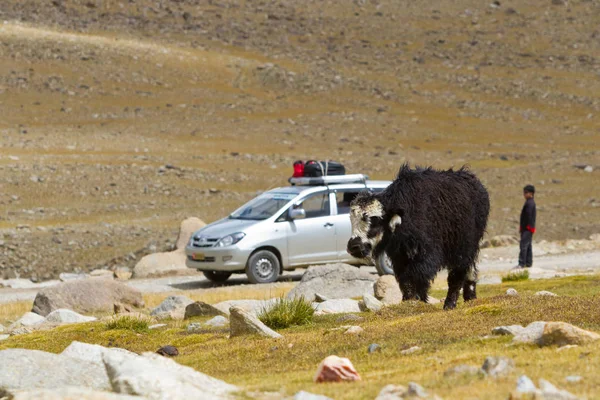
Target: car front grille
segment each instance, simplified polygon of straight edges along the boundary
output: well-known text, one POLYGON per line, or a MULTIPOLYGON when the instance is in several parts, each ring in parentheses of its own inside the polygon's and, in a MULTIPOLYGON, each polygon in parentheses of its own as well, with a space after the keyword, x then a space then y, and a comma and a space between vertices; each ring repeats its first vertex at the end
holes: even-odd
POLYGON ((201 248, 212 247, 215 245, 218 240, 218 238, 210 238, 202 236, 200 237, 194 237, 192 242, 192 246, 197 248, 201 248))

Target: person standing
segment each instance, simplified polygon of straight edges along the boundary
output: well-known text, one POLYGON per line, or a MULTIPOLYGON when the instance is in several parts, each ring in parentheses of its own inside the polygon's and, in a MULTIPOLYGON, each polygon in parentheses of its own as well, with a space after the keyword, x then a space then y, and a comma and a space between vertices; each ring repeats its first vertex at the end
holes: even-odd
POLYGON ((523 190, 525 201, 520 218, 520 225, 519 229, 521 238, 520 241, 520 248, 518 268, 530 268, 533 262, 532 257, 532 239, 536 229, 536 205, 534 200, 535 190, 534 185, 526 185, 523 190))

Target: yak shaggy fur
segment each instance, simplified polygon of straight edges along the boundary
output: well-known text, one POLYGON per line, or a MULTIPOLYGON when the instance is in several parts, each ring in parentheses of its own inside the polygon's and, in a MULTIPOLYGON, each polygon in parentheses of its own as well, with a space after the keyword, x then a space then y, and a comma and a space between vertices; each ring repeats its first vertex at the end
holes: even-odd
POLYGON ((401 168, 395 181, 382 192, 377 194, 365 192, 356 197, 351 206, 351 218, 353 229, 353 236, 348 243, 348 251, 352 256, 376 259, 384 250, 392 262, 395 275, 403 295, 403 300, 419 299, 426 302, 430 285, 439 271, 444 268, 448 268, 448 292, 444 306, 445 310, 455 308, 462 287, 465 302, 476 298, 477 263, 480 242, 485 232, 490 208, 488 191, 475 175, 464 167, 458 170, 435 170, 430 167, 411 169, 406 163, 401 168))

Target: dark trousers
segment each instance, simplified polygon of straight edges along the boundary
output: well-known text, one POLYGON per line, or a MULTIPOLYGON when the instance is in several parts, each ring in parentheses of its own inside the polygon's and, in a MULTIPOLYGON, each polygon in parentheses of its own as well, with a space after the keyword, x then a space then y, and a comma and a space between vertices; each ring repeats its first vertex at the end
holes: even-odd
POLYGON ((526 230, 521 233, 520 247, 519 260, 519 266, 526 267, 532 267, 532 239, 533 235, 531 231, 526 230))

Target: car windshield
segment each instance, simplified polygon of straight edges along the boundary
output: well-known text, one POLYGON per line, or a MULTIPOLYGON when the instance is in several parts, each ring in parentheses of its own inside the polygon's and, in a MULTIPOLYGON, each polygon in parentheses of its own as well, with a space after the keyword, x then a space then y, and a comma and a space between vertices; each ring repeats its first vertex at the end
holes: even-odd
POLYGON ((230 219, 257 220, 262 220, 270 218, 272 216, 289 202, 295 198, 298 195, 294 193, 265 193, 247 203, 229 216, 230 219))

